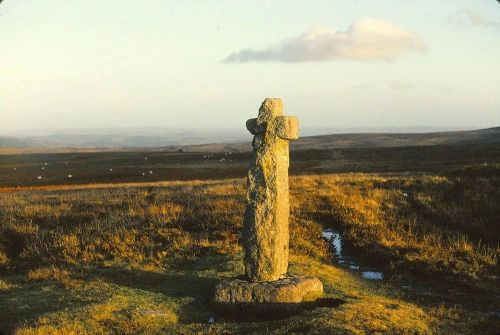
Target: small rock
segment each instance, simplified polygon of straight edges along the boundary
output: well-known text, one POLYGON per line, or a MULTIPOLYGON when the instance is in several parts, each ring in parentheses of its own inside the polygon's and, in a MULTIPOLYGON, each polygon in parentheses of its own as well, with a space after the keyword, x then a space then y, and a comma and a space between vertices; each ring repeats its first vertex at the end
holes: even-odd
POLYGON ((401 307, 397 304, 386 304, 385 307, 389 309, 396 310, 400 308, 401 307))
POLYGON ((136 312, 142 316, 161 317, 169 316, 167 315, 169 314, 165 312, 160 310, 139 310, 136 312))

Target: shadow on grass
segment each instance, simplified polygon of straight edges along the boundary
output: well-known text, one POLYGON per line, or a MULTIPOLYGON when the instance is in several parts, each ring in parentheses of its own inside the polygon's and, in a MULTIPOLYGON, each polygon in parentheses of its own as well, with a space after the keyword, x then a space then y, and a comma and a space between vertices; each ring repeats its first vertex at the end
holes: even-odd
POLYGON ((40 317, 61 311, 68 307, 75 308, 83 307, 94 302, 92 299, 81 299, 69 294, 67 290, 60 285, 54 282, 32 283, 26 282, 22 279, 15 282, 19 285, 0 291, 0 334, 9 334, 13 332, 15 328, 23 324, 32 325, 40 317))
POLYGON ((171 273, 152 272, 135 269, 110 268, 97 270, 92 275, 106 282, 136 290, 142 290, 163 295, 165 299, 173 302, 177 307, 177 313, 181 323, 206 322, 210 317, 217 316, 229 322, 267 321, 284 319, 308 310, 319 308, 335 308, 343 304, 345 300, 327 297, 319 298, 314 301, 310 301, 297 304, 278 304, 281 306, 269 306, 273 309, 283 310, 285 312, 271 313, 265 312, 266 308, 265 304, 260 304, 264 313, 251 313, 252 306, 226 306, 222 308, 212 303, 211 299, 215 285, 220 279, 212 277, 201 277, 195 274, 187 272, 171 273))
POLYGON ((346 302, 345 300, 336 298, 326 297, 323 298, 319 298, 313 301, 309 301, 300 303, 251 303, 245 304, 241 303, 237 304, 211 304, 215 311, 216 310, 220 320, 227 322, 244 323, 248 322, 269 321, 282 320, 299 314, 306 311, 313 310, 317 308, 337 308, 346 302))
POLYGON ((217 281, 216 278, 203 277, 190 273, 168 273, 152 272, 136 269, 108 268, 110 269, 100 269, 92 273, 92 276, 113 284, 129 288, 135 290, 141 290, 162 295, 166 301, 170 301, 177 306, 177 313, 180 318, 179 322, 199 322, 208 318, 210 314, 209 303, 212 291, 217 281))
MULTIPOLYGON (((198 276, 192 273, 160 273, 134 269, 132 270, 120 268, 102 268, 89 270, 73 269, 81 274, 77 275, 87 283, 95 282, 96 279, 115 286, 110 289, 105 286, 94 289, 90 287, 68 288, 55 281, 28 282, 20 277, 15 280, 18 285, 0 291, 0 333, 10 334, 18 327, 24 324, 33 325, 39 318, 67 310, 76 311, 89 305, 101 303, 111 298, 116 294, 123 294, 123 288, 127 291, 126 295, 141 297, 152 303, 160 302, 171 306, 178 316, 181 323, 204 322, 213 314, 209 308, 209 301, 212 291, 217 279, 198 276), (157 294, 157 296, 151 296, 147 293, 157 294)), ((139 304, 136 308, 143 308, 139 304)))

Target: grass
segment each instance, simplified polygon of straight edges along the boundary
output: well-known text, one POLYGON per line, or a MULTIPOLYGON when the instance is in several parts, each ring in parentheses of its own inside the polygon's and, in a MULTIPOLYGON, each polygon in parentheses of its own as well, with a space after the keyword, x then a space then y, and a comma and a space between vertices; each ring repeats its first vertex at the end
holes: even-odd
POLYGON ((62 334, 75 333, 127 334, 182 333, 186 334, 265 333, 288 334, 305 332, 350 334, 355 333, 397 333, 428 334, 436 323, 435 317, 426 313, 419 307, 391 294, 387 287, 376 287, 370 283, 364 282, 349 273, 303 257, 292 257, 291 273, 317 275, 324 282, 327 296, 342 299, 343 303, 339 308, 318 308, 287 319, 256 322, 248 321, 243 322, 216 317, 217 322, 212 326, 206 321, 215 315, 208 308, 207 293, 221 275, 230 276, 240 273, 241 254, 234 256, 215 256, 174 271, 148 271, 136 269, 110 268, 81 272, 77 275, 80 285, 67 287, 65 283, 52 279, 40 279, 35 282, 18 280, 18 287, 7 291, 2 300, 16 301, 16 304, 6 304, 3 314, 16 316, 11 322, 24 318, 15 329, 15 334, 62 334))
POLYGON ((497 270, 499 251, 500 235, 490 233, 498 231, 500 191, 497 179, 433 176, 410 177, 406 176, 343 175, 326 178, 297 178, 295 189, 299 190, 298 198, 303 189, 316 188, 315 196, 312 201, 321 200, 322 204, 319 210, 313 207, 309 213, 316 212, 336 228, 344 232, 344 241, 359 251, 372 262, 377 261, 400 273, 407 271, 421 279, 438 276, 454 281, 476 285, 487 282, 489 278, 494 278, 497 270), (321 185, 315 188, 315 183, 321 185))
POLYGON ((210 291, 218 279, 243 274, 240 232, 244 207, 244 179, 160 182, 159 183, 69 186, 41 186, 36 190, 0 193, 0 332, 20 334, 157 334, 233 334, 298 334, 306 332, 320 334, 494 334, 500 327, 500 321, 487 313, 500 310, 498 283, 499 231, 500 175, 496 167, 475 165, 443 174, 430 173, 348 174, 297 176, 291 178, 291 273, 318 276, 324 284, 326 296, 342 302, 338 307, 319 307, 284 320, 251 321, 231 319, 214 313, 209 306, 210 291), (345 246, 360 257, 383 266, 387 279, 382 282, 369 282, 348 271, 331 265, 332 254, 327 241, 322 238, 323 228, 334 228, 343 232, 345 246), (215 316, 215 324, 206 322, 215 316))

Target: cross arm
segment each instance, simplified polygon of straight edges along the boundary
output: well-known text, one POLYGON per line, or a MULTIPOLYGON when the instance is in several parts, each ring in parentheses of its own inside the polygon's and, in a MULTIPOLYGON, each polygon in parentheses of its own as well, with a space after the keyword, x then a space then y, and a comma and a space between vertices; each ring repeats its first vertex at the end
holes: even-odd
POLYGON ((265 126, 257 123, 257 118, 253 118, 246 121, 246 127, 252 135, 256 135, 261 134, 265 132, 265 126))
POLYGON ((295 140, 299 138, 298 118, 294 116, 277 116, 276 119, 276 135, 285 140, 295 140))

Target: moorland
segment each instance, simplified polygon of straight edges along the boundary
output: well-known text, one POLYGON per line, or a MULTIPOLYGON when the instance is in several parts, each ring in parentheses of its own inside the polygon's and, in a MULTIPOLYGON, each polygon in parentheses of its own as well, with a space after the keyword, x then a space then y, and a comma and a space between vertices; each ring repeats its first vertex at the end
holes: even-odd
POLYGON ((245 201, 245 175, 251 153, 226 147, 218 151, 147 151, 16 154, 0 156, 0 333, 31 334, 207 334, 431 334, 496 334, 500 328, 499 258, 500 254, 500 144, 477 143, 427 146, 298 149, 291 152, 290 184, 291 200, 291 273, 316 276, 325 284, 325 297, 334 304, 312 306, 302 313, 285 319, 258 320, 219 314, 210 307, 210 291, 219 278, 240 275, 243 271, 240 229, 245 201), (384 273, 381 280, 366 279, 354 268, 342 266, 337 256, 340 247, 359 263, 384 273), (342 236, 341 247, 323 236, 329 228, 342 236))

